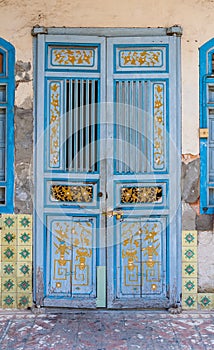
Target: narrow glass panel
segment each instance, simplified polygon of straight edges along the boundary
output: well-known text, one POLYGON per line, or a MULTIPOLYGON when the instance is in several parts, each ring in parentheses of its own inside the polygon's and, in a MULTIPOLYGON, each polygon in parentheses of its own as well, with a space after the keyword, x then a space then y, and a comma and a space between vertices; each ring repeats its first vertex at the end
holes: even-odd
POLYGON ((0 74, 3 73, 3 55, 4 54, 0 53, 0 74))
POLYGON ((212 73, 214 73, 214 54, 212 54, 212 73))
POLYGON ((0 102, 6 102, 6 85, 0 85, 0 102))
POLYGON ((209 188, 209 204, 210 206, 214 206, 214 188, 209 188))
POLYGON ((209 85, 208 88, 208 102, 210 103, 214 103, 214 85, 209 85))
POLYGON ((6 125, 6 109, 2 108, 0 108, 0 180, 3 181, 5 180, 5 149, 6 129, 5 131, 6 125))
POLYGON ((5 204, 5 188, 4 187, 0 187, 0 203, 1 205, 5 204))

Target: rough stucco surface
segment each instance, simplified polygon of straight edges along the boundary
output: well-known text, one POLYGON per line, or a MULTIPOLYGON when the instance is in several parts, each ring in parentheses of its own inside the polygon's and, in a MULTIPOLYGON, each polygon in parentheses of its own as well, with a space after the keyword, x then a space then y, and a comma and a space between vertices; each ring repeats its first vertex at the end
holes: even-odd
MULTIPOLYGON (((31 31, 32 27, 38 24, 42 26, 73 27, 166 27, 178 24, 182 26, 184 31, 182 39, 182 77, 183 103, 182 107, 183 113, 183 153, 189 153, 198 154, 198 48, 209 39, 213 37, 213 18, 214 2, 202 0, 184 0, 180 3, 166 0, 151 0, 149 3, 145 0, 137 1, 111 0, 107 1, 101 0, 87 0, 83 1, 77 0, 53 0, 45 2, 41 0, 36 0, 32 2, 25 0, 18 2, 14 0, 0 1, 1 10, 0 14, 1 32, 1 37, 11 42, 16 47, 17 60, 21 60, 25 62, 32 62, 32 42, 31 31)), ((18 101, 21 93, 21 90, 16 92, 18 101)))
MULTIPOLYGON (((25 0, 18 2, 14 0, 0 0, 0 10, 1 37, 13 44, 16 50, 15 137, 16 148, 15 152, 16 162, 16 191, 15 204, 16 212, 32 213, 32 164, 33 144, 32 140, 33 134, 33 39, 31 35, 32 27, 36 25, 51 27, 167 27, 177 24, 182 26, 184 31, 181 42, 182 88, 182 139, 183 154, 199 154, 198 139, 199 111, 198 64, 198 48, 214 36, 213 25, 214 0, 184 0, 178 3, 167 0, 141 0, 126 1, 122 0, 83 0, 50 0, 46 2, 39 0, 32 2, 25 0)), ((182 189, 183 207, 183 229, 194 230, 197 226, 199 230, 212 229, 212 217, 199 216, 193 205, 198 197, 199 165, 198 160, 189 165, 183 165, 183 185, 182 189)), ((214 267, 213 256, 214 241, 212 232, 199 233, 199 282, 201 291, 208 289, 214 291, 214 277, 213 273, 214 267)))
POLYGON ((199 232, 198 235, 198 287, 198 291, 201 292, 214 292, 214 237, 214 233, 212 232, 199 232))
POLYGON ((32 213, 33 183, 33 120, 32 97, 32 75, 31 62, 16 61, 16 78, 15 121, 15 213, 32 213))

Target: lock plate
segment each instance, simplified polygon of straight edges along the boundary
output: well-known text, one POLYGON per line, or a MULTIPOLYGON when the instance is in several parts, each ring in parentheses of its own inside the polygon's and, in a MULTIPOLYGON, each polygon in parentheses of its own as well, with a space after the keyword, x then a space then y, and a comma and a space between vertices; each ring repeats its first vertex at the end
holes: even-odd
POLYGON ((103 216, 104 215, 108 217, 116 216, 116 219, 119 220, 122 218, 123 214, 124 214, 122 210, 108 210, 105 212, 103 212, 103 216))
POLYGON ((208 138, 209 134, 209 132, 208 128, 200 128, 199 131, 199 137, 202 138, 208 138))

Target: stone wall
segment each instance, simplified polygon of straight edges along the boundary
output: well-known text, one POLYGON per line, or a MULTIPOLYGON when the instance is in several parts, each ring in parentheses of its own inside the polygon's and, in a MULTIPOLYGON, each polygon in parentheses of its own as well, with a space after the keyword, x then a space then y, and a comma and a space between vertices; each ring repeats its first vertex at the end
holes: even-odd
POLYGON ((214 243, 213 220, 213 215, 200 214, 200 191, 199 187, 200 183, 200 161, 199 156, 183 155, 182 168, 182 230, 198 230, 198 292, 205 292, 214 293, 214 243))
POLYGON ((30 93, 29 84, 32 84, 32 68, 30 62, 16 61, 16 96, 18 96, 15 101, 15 213, 32 213, 33 203, 33 102, 30 93))

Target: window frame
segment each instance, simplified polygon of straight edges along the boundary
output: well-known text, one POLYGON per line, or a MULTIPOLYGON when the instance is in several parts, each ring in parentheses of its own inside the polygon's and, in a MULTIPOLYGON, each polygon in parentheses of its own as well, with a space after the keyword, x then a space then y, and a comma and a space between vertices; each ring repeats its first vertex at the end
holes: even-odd
MULTIPOLYGON (((200 129, 208 129, 208 133, 211 132, 209 122, 210 120, 208 116, 210 109, 214 109, 214 100, 212 103, 208 101, 208 89, 209 85, 214 85, 214 73, 212 65, 212 58, 214 54, 214 38, 207 42, 199 48, 199 90, 199 125, 200 129)), ((210 175, 210 158, 209 154, 210 148, 209 144, 210 140, 210 136, 206 137, 200 137, 200 214, 214 214, 214 204, 210 204, 211 195, 209 193, 210 190, 214 191, 214 182, 210 181, 209 177, 210 175)))
POLYGON ((0 101, 0 108, 6 108, 5 138, 5 176, 4 181, 0 181, 0 188, 5 188, 5 203, 0 204, 0 213, 12 213, 14 209, 14 105, 15 83, 15 50, 12 44, 1 38, 0 39, 0 53, 3 54, 3 69, 1 74, 0 72, 0 84, 6 86, 6 101, 0 101))

